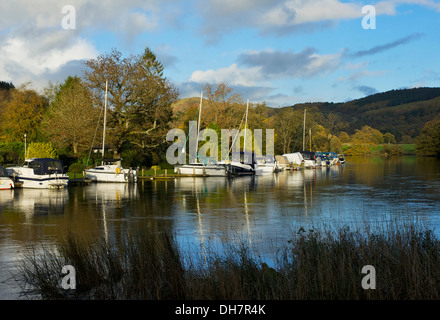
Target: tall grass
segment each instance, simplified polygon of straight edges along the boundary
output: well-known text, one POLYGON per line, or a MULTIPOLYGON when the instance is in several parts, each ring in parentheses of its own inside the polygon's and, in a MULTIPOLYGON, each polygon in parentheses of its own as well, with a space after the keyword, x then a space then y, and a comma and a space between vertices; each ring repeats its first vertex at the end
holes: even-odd
POLYGON ((225 252, 211 251, 205 256, 194 251, 192 255, 184 256, 172 236, 166 233, 126 235, 120 242, 109 243, 103 238, 91 243, 81 240, 70 234, 53 249, 46 248, 41 251, 30 250, 23 261, 18 279, 28 293, 36 293, 47 299, 192 299, 241 300, 330 299, 334 300, 353 299, 399 300, 406 299, 440 299, 440 242, 433 232, 416 223, 395 225, 391 223, 374 227, 369 226, 354 229, 347 226, 336 229, 326 227, 322 228, 302 229, 278 252, 274 269, 270 267, 244 243, 227 246, 225 252), (62 290, 60 284, 62 265, 71 264, 76 268, 77 286, 75 290, 62 290), (362 286, 362 279, 367 275, 362 273, 362 267, 372 265, 376 271, 376 289, 365 290, 362 286))

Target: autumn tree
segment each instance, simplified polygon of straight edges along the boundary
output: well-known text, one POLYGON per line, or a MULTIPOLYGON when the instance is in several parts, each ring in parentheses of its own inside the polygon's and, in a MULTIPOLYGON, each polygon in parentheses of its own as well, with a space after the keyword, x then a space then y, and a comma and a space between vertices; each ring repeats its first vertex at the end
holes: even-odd
POLYGON ((163 75, 164 67, 157 59, 155 54, 148 47, 143 54, 123 57, 122 53, 115 49, 85 62, 88 69, 85 74, 85 85, 93 92, 94 98, 103 103, 106 81, 108 82, 107 132, 109 133, 106 139, 118 152, 122 152, 124 144, 128 144, 131 148, 135 147, 143 153, 153 152, 165 144, 166 133, 173 115, 171 104, 178 99, 178 91, 163 75))
POLYGON ((380 131, 369 126, 363 126, 361 130, 356 130, 355 134, 352 136, 352 140, 357 143, 374 145, 381 144, 384 142, 384 138, 382 133, 380 131))
POLYGON ((396 143, 396 139, 395 139, 394 135, 388 132, 384 134, 383 139, 384 139, 384 143, 391 144, 391 143, 395 144, 396 143))
POLYGON ((440 155, 440 115, 437 118, 426 123, 417 139, 417 143, 416 147, 417 153, 421 155, 432 156, 436 156, 440 155))
POLYGON ((333 113, 329 113, 325 118, 323 115, 322 124, 325 129, 326 129, 327 143, 327 150, 331 151, 333 149, 332 146, 333 145, 340 143, 340 141, 338 137, 337 137, 341 131, 347 127, 348 127, 348 124, 342 120, 342 118, 337 114, 333 113))
POLYGON ((278 152, 283 154, 291 152, 302 128, 303 120, 303 111, 294 110, 291 108, 286 108, 281 111, 276 115, 274 120, 275 132, 277 140, 277 144, 276 148, 278 152))
POLYGON ((203 95, 207 101, 207 105, 203 111, 202 109, 202 117, 201 121, 203 127, 207 127, 210 123, 215 124, 224 129, 238 128, 246 110, 246 106, 240 94, 233 92, 235 91, 224 82, 221 82, 217 84, 211 84, 207 83, 202 87, 203 91, 203 95))
POLYGON ((54 144, 58 148, 68 148, 73 151, 74 157, 90 148, 97 128, 99 116, 103 106, 94 106, 92 97, 90 93, 84 85, 80 78, 76 77, 68 77, 62 85, 57 90, 53 101, 50 105, 43 121, 42 130, 54 144))
POLYGON ((26 158, 58 158, 57 153, 51 142, 32 142, 27 149, 26 156, 26 158))
POLYGON ((24 134, 28 135, 26 140, 31 141, 36 140, 39 132, 39 127, 45 111, 47 107, 47 100, 41 95, 35 91, 24 86, 11 90, 9 100, 4 104, 0 110, 0 116, 2 120, 0 123, 0 129, 4 142, 24 141, 24 134))

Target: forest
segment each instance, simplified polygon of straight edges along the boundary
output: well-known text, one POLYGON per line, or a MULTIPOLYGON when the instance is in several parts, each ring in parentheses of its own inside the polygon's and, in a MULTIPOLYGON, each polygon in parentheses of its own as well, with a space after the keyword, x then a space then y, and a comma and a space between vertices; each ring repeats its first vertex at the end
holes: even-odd
MULTIPOLYGON (((84 63, 87 69, 82 78, 72 74, 61 83, 49 83, 41 92, 31 89, 29 83, 17 87, 11 82, 0 81, 0 164, 21 163, 25 157, 46 156, 61 158, 73 170, 91 166, 101 159, 104 99, 106 80, 108 84, 105 157, 120 158, 125 166, 150 167, 154 165, 166 165, 165 154, 170 142, 166 142, 166 133, 173 128, 179 128, 188 133, 190 121, 198 120, 200 103, 202 103, 201 128, 212 128, 220 135, 220 129, 243 129, 246 106, 245 99, 226 83, 207 83, 201 86, 202 102, 199 97, 179 99, 179 91, 164 75, 164 67, 151 50, 147 47, 143 53, 125 57, 118 50, 114 49, 84 63)), ((404 153, 398 144, 417 144, 417 152, 422 155, 436 156, 440 154, 440 88, 416 88, 390 91, 343 103, 310 102, 279 108, 268 107, 265 103, 250 103, 247 122, 250 129, 275 129, 275 154, 282 154, 302 150, 343 152, 348 155, 367 155, 376 145, 383 145, 383 151, 391 155, 404 153), (304 129, 307 143, 302 140, 304 129), (306 113, 306 123, 304 127, 304 117, 306 113)))

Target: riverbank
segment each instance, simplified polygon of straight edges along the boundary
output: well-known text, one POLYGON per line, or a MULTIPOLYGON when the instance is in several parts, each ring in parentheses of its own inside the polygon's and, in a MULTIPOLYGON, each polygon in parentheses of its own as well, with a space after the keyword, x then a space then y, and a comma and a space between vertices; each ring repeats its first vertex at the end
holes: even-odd
POLYGON ((416 144, 386 144, 372 145, 364 144, 366 145, 355 144, 351 144, 347 143, 342 145, 342 152, 346 155, 358 156, 359 155, 383 155, 387 156, 394 155, 416 155, 416 144))
POLYGON ((16 279, 28 294, 37 294, 46 299, 82 299, 207 300, 323 300, 361 300, 368 299, 379 300, 440 299, 440 240, 429 230, 417 223, 406 224, 395 222, 386 222, 354 229, 347 226, 334 229, 327 227, 299 228, 285 246, 279 248, 276 255, 276 266, 270 268, 253 249, 244 244, 225 245, 224 255, 215 250, 186 249, 182 251, 171 235, 159 230, 155 234, 140 232, 127 234, 118 241, 112 243, 102 238, 97 240, 86 240, 71 234, 56 244, 56 248, 33 248, 26 254, 16 279), (65 264, 75 267, 76 281, 76 290, 62 290, 59 282, 65 275, 60 272, 65 264), (193 252, 189 256, 182 252, 193 252))

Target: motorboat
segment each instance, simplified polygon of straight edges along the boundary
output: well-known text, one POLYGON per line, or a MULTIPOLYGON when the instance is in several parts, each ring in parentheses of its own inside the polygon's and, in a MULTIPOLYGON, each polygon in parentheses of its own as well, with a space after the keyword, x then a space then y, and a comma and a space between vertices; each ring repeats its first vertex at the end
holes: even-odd
POLYGON ((210 158, 210 159, 196 163, 190 164, 176 165, 174 168, 175 173, 181 175, 204 176, 227 176, 226 167, 225 163, 219 163, 214 159, 210 158))
POLYGON ((309 151, 300 151, 301 154, 304 160, 304 168, 308 169, 312 169, 317 167, 315 155, 315 152, 309 151))
POLYGON ((116 182, 120 183, 135 182, 137 181, 137 170, 133 168, 122 168, 120 159, 103 159, 102 165, 91 168, 85 170, 86 178, 94 182, 116 182))
POLYGON ((276 169, 276 161, 275 157, 270 155, 265 155, 267 156, 257 156, 256 158, 256 162, 258 166, 259 169, 261 169, 261 173, 263 174, 267 174, 274 173, 276 169))
POLYGON ((24 163, 20 166, 10 167, 6 168, 9 177, 11 177, 16 182, 21 183, 23 188, 37 188, 46 189, 67 187, 69 181, 69 177, 64 171, 63 163, 61 160, 50 158, 33 158, 29 159, 26 159, 24 163))
POLYGON ((14 182, 8 175, 8 173, 4 167, 0 165, 0 190, 6 190, 13 189, 14 187, 14 182))

